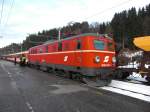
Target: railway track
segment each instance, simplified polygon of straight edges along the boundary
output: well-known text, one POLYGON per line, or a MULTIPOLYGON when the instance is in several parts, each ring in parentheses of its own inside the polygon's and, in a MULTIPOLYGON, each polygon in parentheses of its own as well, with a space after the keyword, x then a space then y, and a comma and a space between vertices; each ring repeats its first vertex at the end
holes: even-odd
MULTIPOLYGON (((130 82, 126 81, 127 82, 123 81, 112 80, 112 83, 111 81, 110 85, 102 87, 98 87, 94 85, 96 84, 91 82, 86 84, 87 86, 92 87, 96 89, 102 89, 116 93, 122 94, 128 96, 139 99, 149 102, 150 102, 150 86, 145 85, 137 83, 130 82)), ((61 74, 53 71, 51 72, 54 73, 56 75, 58 75, 63 77, 63 75, 59 75, 61 74)))

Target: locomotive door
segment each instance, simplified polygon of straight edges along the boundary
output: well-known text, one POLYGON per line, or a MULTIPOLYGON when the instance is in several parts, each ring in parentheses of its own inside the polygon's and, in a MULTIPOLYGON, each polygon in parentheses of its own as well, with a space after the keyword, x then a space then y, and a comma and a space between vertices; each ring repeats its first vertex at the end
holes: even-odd
POLYGON ((77 67, 77 71, 78 69, 79 71, 82 66, 82 56, 81 43, 81 39, 80 38, 76 40, 76 47, 75 58, 75 62, 77 67))

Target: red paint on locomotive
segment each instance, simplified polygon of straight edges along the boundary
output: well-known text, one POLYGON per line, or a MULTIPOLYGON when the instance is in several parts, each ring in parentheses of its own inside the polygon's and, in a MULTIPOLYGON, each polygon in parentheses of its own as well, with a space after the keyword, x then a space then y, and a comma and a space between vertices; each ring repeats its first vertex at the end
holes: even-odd
POLYGON ((69 38, 63 39, 60 41, 48 42, 42 45, 36 46, 29 49, 29 57, 28 55, 29 64, 32 64, 40 66, 48 67, 54 69, 58 69, 67 71, 71 71, 79 73, 83 75, 90 76, 94 76, 102 74, 104 75, 109 72, 116 67, 115 66, 115 54, 114 43, 113 39, 104 35, 102 35, 91 33, 86 33, 88 34, 84 34, 75 36, 69 38))

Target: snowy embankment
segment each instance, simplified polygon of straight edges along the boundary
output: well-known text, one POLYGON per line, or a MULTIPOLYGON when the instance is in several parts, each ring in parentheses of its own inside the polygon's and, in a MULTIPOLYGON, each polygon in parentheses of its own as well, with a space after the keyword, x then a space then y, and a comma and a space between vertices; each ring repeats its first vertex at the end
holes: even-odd
POLYGON ((99 88, 111 91, 117 93, 125 95, 139 99, 150 102, 150 86, 143 85, 131 83, 120 81, 112 80, 112 82, 109 86, 101 87, 99 88))

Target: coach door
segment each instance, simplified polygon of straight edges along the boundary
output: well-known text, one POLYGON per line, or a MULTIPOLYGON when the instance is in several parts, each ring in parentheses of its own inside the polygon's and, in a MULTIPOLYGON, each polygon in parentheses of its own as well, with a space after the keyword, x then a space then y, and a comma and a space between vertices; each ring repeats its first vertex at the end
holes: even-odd
POLYGON ((80 70, 80 69, 82 66, 82 57, 81 44, 81 39, 77 39, 76 41, 76 45, 75 58, 75 62, 78 70, 80 70))

